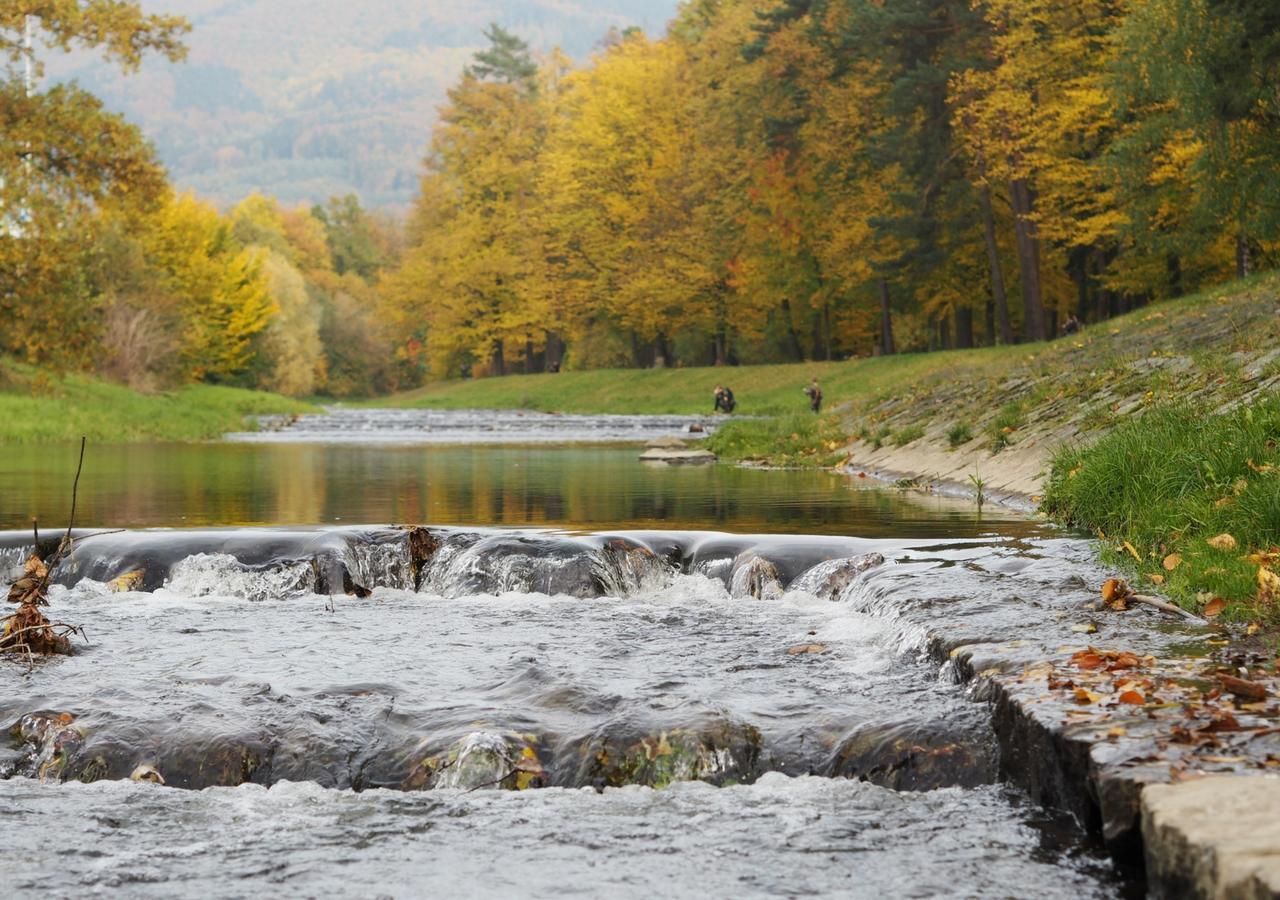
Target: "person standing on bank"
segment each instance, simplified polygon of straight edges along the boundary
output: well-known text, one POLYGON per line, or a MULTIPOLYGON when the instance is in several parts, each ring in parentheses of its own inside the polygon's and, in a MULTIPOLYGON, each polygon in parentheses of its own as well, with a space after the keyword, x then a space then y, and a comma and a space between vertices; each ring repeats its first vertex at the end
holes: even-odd
POLYGON ((823 394, 818 381, 816 377, 811 380, 810 385, 804 389, 804 393, 809 397, 811 410, 816 414, 820 413, 823 398, 823 394))

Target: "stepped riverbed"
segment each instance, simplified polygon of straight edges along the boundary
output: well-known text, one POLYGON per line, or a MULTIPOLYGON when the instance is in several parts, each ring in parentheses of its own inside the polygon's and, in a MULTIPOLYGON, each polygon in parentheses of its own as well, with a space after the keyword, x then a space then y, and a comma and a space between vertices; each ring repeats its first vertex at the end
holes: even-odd
MULTIPOLYGON (((952 896, 1112 897, 1141 895, 1141 881, 1115 865, 1082 821, 1046 811, 1008 771, 993 706, 949 648, 1053 646, 1091 604, 1103 573, 1086 542, 1005 511, 986 516, 950 500, 885 493, 830 473, 641 467, 635 446, 392 447, 373 441, 90 448, 80 494, 83 528, 73 553, 54 569, 50 617, 87 627, 74 657, 0 661, 0 809, 10 850, 8 889, 33 896, 119 890, 132 896, 373 895, 952 896)), ((9 456, 4 468, 0 582, 14 581, 33 546, 27 516, 53 524, 75 461, 66 447, 9 456)), ((1112 630, 1141 653, 1203 640, 1203 635, 1156 621, 1112 630)))

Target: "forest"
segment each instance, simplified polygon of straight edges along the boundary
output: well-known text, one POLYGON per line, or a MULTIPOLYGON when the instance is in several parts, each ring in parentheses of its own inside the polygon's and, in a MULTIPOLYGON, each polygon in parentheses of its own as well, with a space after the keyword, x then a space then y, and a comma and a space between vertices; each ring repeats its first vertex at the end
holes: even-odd
MULTIPOLYGON (((1265 0, 720 0, 688 0, 660 40, 634 30, 611 32, 585 66, 557 52, 540 54, 497 24, 440 111, 412 214, 404 224, 365 210, 354 196, 294 209, 257 194, 224 211, 175 191, 140 132, 76 86, 24 89, 21 3, 0 5, 0 49, 10 66, 0 91, 0 202, 7 227, 0 229, 0 352, 37 364, 95 370, 143 387, 190 380, 257 386, 296 396, 378 394, 441 378, 556 370, 821 360, 1044 340, 1143 305, 1274 266, 1280 239, 1280 8, 1265 0)), ((185 22, 117 3, 56 1, 35 12, 47 44, 92 46, 129 71, 146 51, 181 59, 185 22)))

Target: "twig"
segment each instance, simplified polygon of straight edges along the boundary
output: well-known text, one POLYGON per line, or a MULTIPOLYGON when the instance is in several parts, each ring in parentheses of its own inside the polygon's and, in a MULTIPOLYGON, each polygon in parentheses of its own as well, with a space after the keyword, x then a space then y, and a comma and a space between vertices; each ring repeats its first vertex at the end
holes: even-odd
POLYGON ((506 780, 516 775, 521 771, 518 765, 517 767, 508 772, 496 780, 477 785, 464 792, 465 795, 485 788, 501 785, 506 780))
POLYGON ((78 485, 82 470, 86 446, 88 438, 82 436, 78 463, 73 485, 73 492, 70 515, 66 532, 57 549, 52 556, 46 566, 46 570, 40 584, 39 593, 42 594, 47 590, 50 577, 55 567, 71 546, 78 495, 78 485))
POLYGON ((1151 596, 1138 594, 1128 594, 1123 600, 1144 604, 1168 613, 1181 616, 1189 621, 1203 625, 1208 624, 1206 620, 1187 611, 1175 605, 1151 596))
MULTIPOLYGON (((72 625, 65 623, 47 623, 23 628, 0 637, 0 650, 5 649, 5 645, 21 635, 28 632, 41 631, 45 629, 65 629, 63 636, 70 634, 77 634, 83 637, 82 630, 79 626, 72 625)), ((15 647, 26 647, 25 643, 15 644, 15 647)))

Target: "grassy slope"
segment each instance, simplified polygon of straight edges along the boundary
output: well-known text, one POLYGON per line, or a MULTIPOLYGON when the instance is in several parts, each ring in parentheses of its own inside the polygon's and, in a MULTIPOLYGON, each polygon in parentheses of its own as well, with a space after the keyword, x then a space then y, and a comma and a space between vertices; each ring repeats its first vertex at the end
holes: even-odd
POLYGON ((86 435, 91 441, 126 442, 153 440, 204 440, 245 427, 247 415, 300 412, 309 409, 305 404, 273 394, 209 385, 189 386, 161 394, 143 394, 117 384, 80 376, 53 377, 27 367, 0 362, 0 444, 70 441, 86 435))
POLYGON ((613 370, 532 375, 436 383, 412 392, 374 402, 368 405, 454 409, 469 408, 531 409, 569 413, 640 413, 711 414, 714 386, 725 383, 734 391, 740 415, 774 415, 807 410, 807 399, 801 392, 812 377, 820 378, 827 406, 892 389, 896 384, 950 374, 963 359, 964 364, 998 368, 1008 353, 1000 350, 979 350, 960 353, 943 353, 851 361, 716 368, 683 368, 660 370, 613 370))

